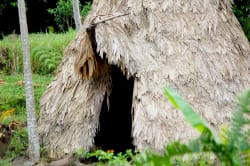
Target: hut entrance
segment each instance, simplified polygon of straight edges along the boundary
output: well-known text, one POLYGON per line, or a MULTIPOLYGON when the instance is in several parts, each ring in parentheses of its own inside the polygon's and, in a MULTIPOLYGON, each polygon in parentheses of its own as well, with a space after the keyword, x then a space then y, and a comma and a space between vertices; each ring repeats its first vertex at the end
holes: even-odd
POLYGON ((111 65, 112 90, 111 94, 109 98, 110 102, 110 108, 108 111, 106 99, 104 100, 99 120, 100 120, 100 128, 95 138, 95 145, 100 147, 104 150, 112 149, 116 152, 123 152, 127 149, 134 149, 132 142, 131 134, 132 122, 131 112, 134 80, 133 78, 127 80, 118 67, 111 65))

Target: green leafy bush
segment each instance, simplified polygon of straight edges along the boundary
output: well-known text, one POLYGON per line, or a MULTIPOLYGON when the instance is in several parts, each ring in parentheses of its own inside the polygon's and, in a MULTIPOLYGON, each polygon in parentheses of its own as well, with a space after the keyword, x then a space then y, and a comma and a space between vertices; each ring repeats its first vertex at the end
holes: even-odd
POLYGON ((91 5, 91 2, 86 2, 82 7, 81 12, 80 12, 83 17, 86 17, 87 16, 89 11, 90 11, 92 3, 91 5))
MULTIPOLYGON (((48 12, 53 15, 56 23, 60 30, 63 31, 67 30, 71 27, 74 27, 73 9, 72 4, 72 0, 59 0, 57 3, 57 4, 56 8, 52 9, 48 9, 48 12)), ((91 2, 86 2, 84 5, 80 4, 79 3, 80 13, 84 18, 87 15, 91 7, 91 2)))
POLYGON ((54 16, 55 21, 57 24, 60 30, 67 30, 70 26, 71 28, 74 22, 73 17, 73 13, 72 4, 71 0, 59 0, 57 3, 57 7, 53 9, 48 9, 48 12, 54 16))

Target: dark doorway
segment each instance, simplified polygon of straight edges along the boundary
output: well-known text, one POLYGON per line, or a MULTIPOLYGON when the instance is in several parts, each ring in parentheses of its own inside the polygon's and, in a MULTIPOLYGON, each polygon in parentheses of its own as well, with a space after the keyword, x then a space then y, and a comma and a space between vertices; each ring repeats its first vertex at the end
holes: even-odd
POLYGON ((133 91, 134 81, 132 78, 128 80, 126 78, 120 70, 120 69, 115 66, 111 66, 112 90, 111 94, 109 98, 110 102, 110 109, 108 110, 106 101, 107 97, 104 100, 100 116, 100 128, 95 138, 95 142, 96 146, 100 147, 104 150, 109 150, 113 149, 116 152, 123 152, 127 149, 133 149, 134 147, 132 143, 131 132, 132 122, 131 111, 133 91))

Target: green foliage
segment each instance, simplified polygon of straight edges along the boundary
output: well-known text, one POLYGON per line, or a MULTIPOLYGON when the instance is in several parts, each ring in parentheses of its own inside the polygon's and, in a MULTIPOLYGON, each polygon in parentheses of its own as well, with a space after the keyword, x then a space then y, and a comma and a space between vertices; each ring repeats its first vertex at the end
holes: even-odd
POLYGON ((36 73, 41 74, 46 74, 53 73, 53 72, 57 67, 61 61, 62 59, 62 54, 64 53, 57 51, 59 50, 49 47, 41 47, 37 46, 39 47, 34 48, 31 53, 32 65, 33 71, 36 71, 36 73))
MULTIPOLYGON (((199 152, 208 151, 212 151, 219 159, 224 165, 242 165, 247 163, 250 164, 247 158, 243 158, 241 157, 247 154, 249 155, 250 149, 248 138, 250 137, 249 131, 243 130, 249 125, 250 103, 250 91, 248 91, 239 99, 239 106, 238 110, 233 113, 232 118, 232 122, 230 126, 230 129, 227 135, 228 142, 223 144, 218 138, 215 134, 211 134, 212 130, 208 128, 201 132, 201 136, 197 139, 191 142, 188 147, 193 152, 201 151, 199 152)), ((166 87, 165 92, 171 103, 178 109, 183 112, 184 116, 191 125, 196 128, 193 122, 196 120, 184 113, 185 112, 189 111, 189 114, 193 114, 194 111, 187 107, 186 103, 183 99, 170 89, 171 88, 166 87)), ((204 124, 200 124, 205 128, 207 126, 204 124)))
POLYGON ((9 158, 7 159, 1 159, 0 161, 0 165, 3 166, 12 166, 12 164, 10 164, 10 163, 12 159, 13 158, 9 158))
POLYGON ((82 8, 81 12, 80 12, 83 17, 86 17, 87 16, 89 11, 90 11, 92 3, 91 5, 91 2, 86 2, 85 5, 82 6, 82 8))
POLYGON ((72 4, 71 0, 59 0, 57 3, 57 7, 53 9, 48 9, 48 12, 54 16, 55 21, 60 29, 61 30, 65 30, 72 26, 74 22, 73 17, 73 13, 72 4))
MULTIPOLYGON (((57 24, 60 30, 64 31, 74 26, 73 9, 72 4, 72 0, 59 0, 57 3, 57 4, 56 8, 52 9, 48 9, 48 12, 54 16, 55 21, 57 24)), ((87 2, 83 5, 79 4, 80 12, 80 14, 84 17, 87 15, 91 7, 91 2, 87 2)))
POLYGON ((200 132, 202 133, 206 133, 206 136, 209 137, 213 137, 214 141, 215 141, 218 143, 220 142, 214 132, 210 129, 206 122, 195 112, 193 110, 191 106, 177 94, 171 89, 167 87, 166 86, 165 93, 165 94, 173 105, 178 109, 181 110, 187 122, 189 123, 196 129, 200 132))
MULTIPOLYGON (((23 122, 26 120, 25 105, 25 92, 24 87, 23 76, 21 75, 10 75, 12 76, 1 75, 1 80, 2 78, 5 82, 6 83, 0 85, 0 114, 5 110, 10 110, 15 107, 14 117, 13 115, 14 120, 20 121, 23 122)), ((46 84, 50 82, 52 80, 52 76, 47 76, 49 75, 43 76, 35 74, 33 75, 33 79, 35 98, 36 110, 39 110, 39 101, 41 96, 45 90, 46 86, 46 84)))
MULTIPOLYGON (((187 144, 183 144, 179 142, 175 142, 167 145, 166 150, 164 155, 160 155, 149 152, 145 152, 138 156, 135 160, 135 164, 139 166, 140 165, 176 165, 174 164, 180 165, 184 164, 183 159, 179 160, 172 160, 177 158, 175 156, 182 156, 188 154, 206 153, 209 152, 215 154, 220 161, 222 165, 231 166, 235 166, 250 165, 250 146, 249 142, 250 134, 249 124, 250 106, 250 90, 248 91, 239 99, 238 110, 232 114, 232 121, 229 129, 227 133, 224 132, 225 137, 223 138, 228 140, 226 141, 221 141, 216 134, 212 131, 204 120, 196 113, 193 110, 183 99, 170 88, 166 86, 165 93, 171 103, 179 110, 183 113, 184 117, 189 124, 201 133, 200 137, 191 141, 187 144)), ((201 164, 209 164, 209 162, 204 162, 207 160, 202 160, 201 164)))
POLYGON ((245 165, 250 164, 250 145, 249 141, 250 135, 250 130, 249 126, 250 122, 250 90, 246 92, 240 97, 238 104, 238 110, 234 112, 233 113, 230 127, 228 131, 226 149, 229 153, 230 157, 232 158, 232 162, 236 165, 245 165))
POLYGON ((12 158, 16 157, 16 156, 21 154, 25 152, 28 147, 28 136, 27 129, 25 128, 17 130, 15 130, 12 134, 12 138, 8 148, 7 155, 8 156, 10 156, 12 158))
POLYGON ((234 0, 234 7, 233 5, 234 12, 236 16, 241 24, 244 31, 249 41, 250 39, 250 1, 248 0, 234 0))
POLYGON ((13 35, 6 36, 4 39, 0 41, 0 46, 1 52, 0 58, 1 70, 5 72, 6 73, 10 74, 14 71, 16 72, 20 72, 21 69, 22 71, 22 57, 20 57, 21 52, 22 54, 21 47, 21 42, 18 35, 12 34, 13 35))
MULTIPOLYGON (((1 75, 1 79, 5 82, 2 84, 0 84, 0 117, 6 117, 1 122, 1 124, 10 124, 10 120, 16 122, 20 124, 25 124, 26 120, 25 103, 25 97, 24 93, 25 93, 24 87, 23 76, 21 75, 1 75), (15 112, 11 110, 14 110, 11 108, 15 108, 15 112), (11 119, 8 117, 11 113, 11 119)), ((5 154, 4 158, 0 159, 0 165, 12 165, 10 163, 12 159, 19 155, 26 153, 28 143, 27 130, 25 127, 21 126, 11 132, 10 143, 5 154)), ((35 99, 36 110, 39 110, 39 101, 41 97, 45 90, 47 84, 52 80, 52 76, 46 75, 41 75, 33 74, 33 83, 34 87, 35 99)), ((1 144, 0 147, 1 149, 1 144)))
POLYGON ((140 165, 147 166, 170 166, 171 164, 170 157, 168 156, 161 156, 158 154, 156 154, 150 151, 145 151, 147 152, 142 152, 141 154, 134 158, 134 162, 135 166, 142 166, 140 165))
POLYGON ((126 152, 125 153, 121 153, 115 154, 113 150, 104 151, 100 149, 97 150, 92 152, 85 152, 82 148, 78 150, 74 153, 76 154, 78 158, 80 158, 86 162, 88 161, 97 163, 97 165, 121 165, 125 166, 127 165, 131 165, 131 160, 133 156, 134 155, 132 150, 126 150, 126 152))
MULTIPOLYGON (((30 34, 29 39, 31 51, 32 69, 34 73, 40 73, 45 74, 47 73, 52 74, 55 69, 59 63, 62 57, 59 57, 59 55, 62 56, 64 50, 68 44, 74 37, 76 32, 74 30, 70 29, 68 32, 59 34, 54 33, 40 34, 30 34), (38 57, 43 54, 43 58, 38 57), (48 55, 44 54, 48 53, 48 55)), ((3 72, 9 74, 16 73, 21 73, 23 69, 23 62, 22 64, 23 59, 22 57, 21 42, 18 35, 8 35, 4 39, 0 41, 0 49, 3 50, 2 57, 0 54, 0 70, 5 71, 3 72)), ((1 55, 1 50, 0 53, 1 55)))

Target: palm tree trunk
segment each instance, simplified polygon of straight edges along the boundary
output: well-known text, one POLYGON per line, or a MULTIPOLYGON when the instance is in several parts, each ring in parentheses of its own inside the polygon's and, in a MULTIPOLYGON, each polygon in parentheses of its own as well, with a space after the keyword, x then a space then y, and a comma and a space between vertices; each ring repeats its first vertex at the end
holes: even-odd
POLYGON ((24 0, 18 0, 18 6, 19 18, 21 35, 22 45, 23 55, 24 75, 25 85, 26 101, 27 121, 28 131, 29 151, 29 156, 30 160, 35 162, 39 160, 40 156, 40 149, 38 135, 36 123, 35 110, 34 95, 32 83, 32 76, 30 60, 30 51, 28 37, 27 19, 26 18, 25 7, 24 0))
POLYGON ((73 11, 75 24, 76 26, 76 30, 79 31, 81 26, 81 21, 80 17, 79 4, 78 0, 72 0, 73 11))

